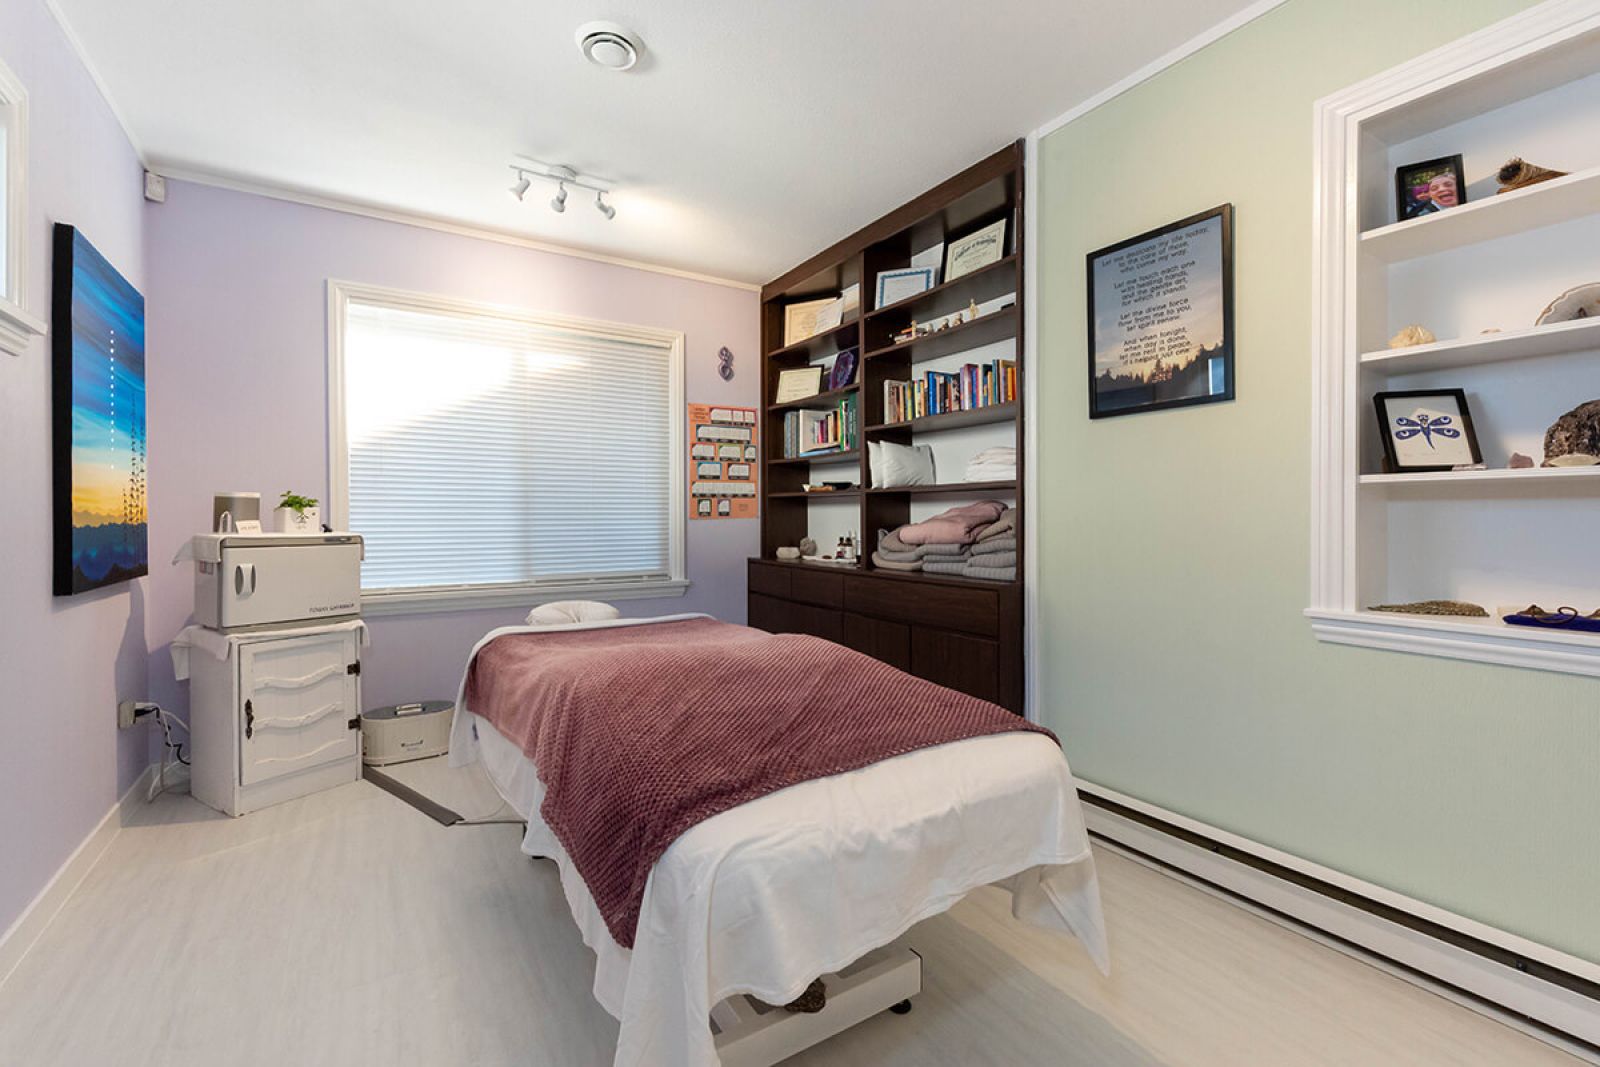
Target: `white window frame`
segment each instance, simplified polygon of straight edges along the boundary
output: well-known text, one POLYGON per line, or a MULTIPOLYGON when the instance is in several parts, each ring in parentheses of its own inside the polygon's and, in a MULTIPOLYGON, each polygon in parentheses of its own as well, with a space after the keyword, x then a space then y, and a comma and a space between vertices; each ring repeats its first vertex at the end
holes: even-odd
POLYGON ((5 157, 6 169, 2 194, 6 222, 5 274, 0 294, 0 350, 15 356, 21 355, 34 338, 46 334, 47 323, 26 311, 27 281, 27 142, 28 102, 25 87, 4 64, 0 62, 0 114, 4 114, 5 157))
POLYGON ((400 310, 462 315, 490 315, 539 327, 573 329, 618 340, 659 344, 669 347, 670 477, 669 578, 618 579, 482 584, 382 592, 362 592, 362 611, 369 615, 392 615, 527 606, 574 598, 615 600, 678 597, 688 589, 685 560, 686 502, 684 371, 685 338, 682 332, 532 311, 527 309, 329 279, 328 286, 328 333, 329 522, 336 530, 346 529, 349 518, 349 457, 345 395, 345 334, 348 306, 352 301, 400 310))

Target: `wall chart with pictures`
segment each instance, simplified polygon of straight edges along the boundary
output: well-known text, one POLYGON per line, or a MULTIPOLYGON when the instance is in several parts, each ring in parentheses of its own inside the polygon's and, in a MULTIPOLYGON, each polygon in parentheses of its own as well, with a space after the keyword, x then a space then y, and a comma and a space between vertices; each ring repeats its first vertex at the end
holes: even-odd
POLYGON ((759 463, 756 409, 698 404, 688 404, 690 517, 696 519, 758 518, 759 502, 757 491, 759 463))
POLYGON ((148 574, 145 393, 145 298, 72 226, 57 223, 54 232, 54 268, 52 306, 53 366, 54 594, 66 596, 126 581, 148 574))
POLYGON ((1087 258, 1089 342, 1090 416, 1096 418, 1233 399, 1235 392, 1233 329, 1232 205, 1225 205, 1090 253, 1087 258))

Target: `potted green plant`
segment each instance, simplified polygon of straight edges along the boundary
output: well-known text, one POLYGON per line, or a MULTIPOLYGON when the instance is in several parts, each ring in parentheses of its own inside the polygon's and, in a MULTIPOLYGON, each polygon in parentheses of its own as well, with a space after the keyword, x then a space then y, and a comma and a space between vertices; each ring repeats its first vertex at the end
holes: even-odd
POLYGON ((273 513, 275 530, 280 533, 317 533, 321 532, 320 511, 317 499, 298 495, 286 490, 273 513))

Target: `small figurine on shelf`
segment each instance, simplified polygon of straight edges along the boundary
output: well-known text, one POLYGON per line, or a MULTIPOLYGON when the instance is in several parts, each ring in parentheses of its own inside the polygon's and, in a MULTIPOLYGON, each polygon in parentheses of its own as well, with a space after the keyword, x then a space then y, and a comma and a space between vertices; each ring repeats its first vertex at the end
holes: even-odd
POLYGON ((975 320, 979 315, 979 311, 975 299, 969 301, 968 307, 966 311, 966 318, 968 322, 975 320))

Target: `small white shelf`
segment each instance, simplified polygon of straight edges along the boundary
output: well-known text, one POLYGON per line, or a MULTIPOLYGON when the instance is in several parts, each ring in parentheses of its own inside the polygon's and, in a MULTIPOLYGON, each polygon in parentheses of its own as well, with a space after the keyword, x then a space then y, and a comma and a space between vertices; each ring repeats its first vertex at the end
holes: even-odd
POLYGON ((1305 613, 1319 639, 1332 643, 1583 675, 1600 678, 1600 635, 1509 625, 1496 618, 1474 619, 1407 615, 1387 612, 1319 610, 1313 608, 1305 613))
POLYGON ((1600 350, 1600 319, 1584 319, 1527 329, 1438 342, 1398 349, 1385 349, 1362 354, 1360 360, 1363 367, 1389 374, 1405 374, 1473 366, 1594 350, 1600 350))
POLYGON ((1508 469, 1378 474, 1364 474, 1359 479, 1361 486, 1405 488, 1465 488, 1486 491, 1498 491, 1508 488, 1517 488, 1540 494, 1562 491, 1600 492, 1600 466, 1585 467, 1508 469))
POLYGON ((1472 202, 1417 219, 1406 220, 1364 232, 1359 241, 1360 252, 1386 263, 1396 263, 1569 221, 1600 212, 1600 168, 1593 168, 1515 191, 1472 202))

